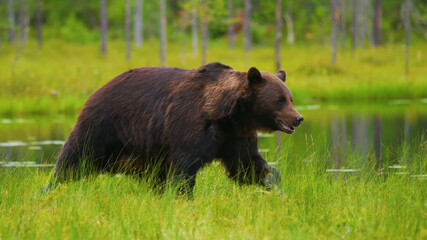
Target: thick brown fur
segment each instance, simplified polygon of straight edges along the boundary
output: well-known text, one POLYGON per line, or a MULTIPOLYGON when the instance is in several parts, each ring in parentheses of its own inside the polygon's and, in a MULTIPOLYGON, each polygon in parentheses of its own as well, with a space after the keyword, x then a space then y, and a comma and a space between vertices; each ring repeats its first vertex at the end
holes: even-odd
POLYGON ((277 76, 252 68, 247 72, 237 71, 221 63, 210 63, 197 69, 187 70, 175 68, 141 68, 130 70, 118 76, 92 94, 84 106, 75 126, 61 151, 55 170, 56 179, 64 179, 81 176, 79 170, 84 164, 92 172, 120 172, 143 173, 155 166, 160 170, 157 175, 160 182, 166 180, 169 173, 182 174, 188 181, 188 190, 192 189, 197 171, 216 158, 221 160, 231 178, 243 183, 255 182, 264 184, 268 173, 278 174, 277 170, 267 164, 258 152, 257 145, 257 130, 276 130, 289 131, 283 128, 283 122, 288 127, 298 126, 303 119, 291 105, 292 96, 288 88, 282 83, 285 79, 284 72, 279 72, 277 76))

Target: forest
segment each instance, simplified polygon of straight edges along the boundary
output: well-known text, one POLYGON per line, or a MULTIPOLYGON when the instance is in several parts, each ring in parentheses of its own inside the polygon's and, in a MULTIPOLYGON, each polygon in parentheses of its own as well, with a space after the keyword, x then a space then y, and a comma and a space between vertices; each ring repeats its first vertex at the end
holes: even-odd
MULTIPOLYGON (((181 41, 180 39, 200 34, 201 25, 205 22, 210 40, 230 38, 240 43, 245 31, 250 43, 256 45, 268 45, 274 43, 276 27, 276 1, 249 0, 183 0, 157 1, 131 0, 103 1, 65 0, 61 1, 49 0, 2 0, 0 6, 1 25, 0 32, 3 42, 18 42, 22 44, 29 38, 37 39, 41 42, 45 40, 60 39, 71 42, 88 43, 101 41, 101 30, 105 28, 107 39, 115 39, 126 40, 126 19, 130 20, 131 35, 136 47, 150 39, 159 39, 161 34, 161 17, 165 18, 167 41, 181 41), (163 10, 160 5, 165 2, 163 10)), ((334 18, 337 22, 338 41, 342 47, 363 47, 404 42, 405 37, 405 21, 409 22, 411 35, 414 42, 425 41, 427 33, 426 2, 421 0, 415 1, 390 0, 386 1, 376 0, 315 0, 281 0, 282 9, 280 18, 283 22, 281 29, 283 33, 282 44, 307 44, 311 43, 326 44, 330 42, 334 18), (407 10, 409 19, 405 20, 407 10)))

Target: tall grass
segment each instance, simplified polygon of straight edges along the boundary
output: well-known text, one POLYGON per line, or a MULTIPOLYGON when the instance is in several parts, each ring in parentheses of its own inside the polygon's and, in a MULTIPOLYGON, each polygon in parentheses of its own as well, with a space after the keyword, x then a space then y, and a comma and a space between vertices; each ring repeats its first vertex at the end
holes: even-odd
MULTIPOLYGON (((176 189, 168 189, 162 194, 157 193, 149 181, 126 176, 119 177, 110 175, 90 176, 81 180, 61 185, 48 194, 34 198, 40 189, 48 180, 48 171, 21 168, 0 170, 0 239, 193 239, 425 239, 427 232, 427 194, 426 179, 409 176, 425 174, 427 169, 425 136, 421 136, 417 141, 412 143, 406 152, 411 160, 409 174, 395 174, 385 166, 381 169, 374 168, 374 154, 370 153, 363 164, 356 165, 360 172, 350 173, 331 173, 324 170, 332 167, 330 152, 323 144, 309 139, 306 144, 306 152, 299 154, 288 153, 287 149, 292 142, 285 142, 279 154, 268 156, 267 161, 275 162, 282 173, 281 187, 286 195, 275 192, 266 192, 261 186, 239 186, 227 178, 221 165, 215 163, 198 173, 193 200, 186 200, 175 195, 176 189)), ((357 157, 348 151, 347 156, 357 157)), ((349 162, 348 167, 356 164, 349 162)))
MULTIPOLYGON (((124 41, 109 42, 107 55, 101 57, 98 44, 89 44, 85 45, 55 41, 46 42, 43 48, 38 48, 35 42, 30 41, 26 47, 4 45, 0 54, 0 114, 74 112, 79 111, 89 94, 117 75, 129 69, 146 66, 160 66, 159 49, 157 41, 148 41, 143 47, 132 50, 132 61, 125 61, 124 41)), ((374 49, 370 48, 355 51, 341 50, 336 67, 330 64, 330 48, 318 45, 308 45, 284 46, 282 56, 282 68, 287 71, 288 79, 287 83, 293 92, 298 102, 329 101, 356 101, 410 98, 427 98, 426 61, 427 44, 420 44, 412 47, 410 53, 410 73, 408 77, 404 77, 403 48, 399 45, 389 45, 374 49)), ((236 69, 244 71, 255 65, 262 71, 275 72, 274 48, 270 46, 258 46, 253 49, 246 60, 242 49, 229 50, 225 41, 212 42, 208 51, 208 62, 219 61, 229 65, 236 69)), ((179 43, 169 43, 166 65, 185 68, 198 68, 201 64, 201 55, 193 58, 189 46, 184 51, 179 43)))
MULTIPOLYGON (((417 141, 402 145, 400 149, 383 153, 383 165, 378 167, 373 150, 363 156, 347 148, 340 167, 357 169, 352 173, 327 172, 326 169, 334 168, 333 154, 330 140, 307 136, 303 152, 289 152, 294 141, 284 141, 280 153, 266 153, 266 159, 282 172, 281 186, 285 195, 256 186, 239 186, 227 178, 220 164, 212 164, 198 174, 193 201, 176 196, 176 187, 169 188, 160 195, 150 181, 128 176, 96 175, 60 185, 48 194, 36 196, 42 186, 49 181, 49 171, 29 168, 0 168, 0 239, 214 239, 425 239, 427 235, 427 190, 425 177, 414 177, 427 174, 426 138, 423 132, 417 141), (403 159, 397 163, 407 167, 404 174, 395 174, 396 170, 387 167, 396 163, 396 158, 403 159)), ((98 45, 81 45, 54 41, 48 42, 40 50, 33 41, 24 48, 5 46, 0 54, 0 114, 77 112, 90 93, 121 72, 135 67, 160 65, 157 42, 147 42, 143 47, 132 52, 132 61, 125 61, 124 42, 110 42, 107 56, 100 56, 98 45)), ((353 53, 347 51, 338 57, 338 66, 330 66, 329 49, 319 46, 293 46, 283 48, 282 64, 288 75, 287 83, 293 92, 296 103, 319 101, 356 101, 427 97, 426 44, 419 44, 410 53, 410 75, 405 79, 400 46, 385 46, 381 48, 359 50, 353 53)), ((254 48, 245 62, 243 50, 228 50, 223 42, 213 42, 208 53, 208 61, 221 61, 239 70, 246 70, 253 65, 264 71, 275 72, 273 47, 263 46, 254 48)), ((200 67, 200 56, 194 59, 189 52, 185 56, 178 45, 170 44, 166 65, 187 68, 200 67)))

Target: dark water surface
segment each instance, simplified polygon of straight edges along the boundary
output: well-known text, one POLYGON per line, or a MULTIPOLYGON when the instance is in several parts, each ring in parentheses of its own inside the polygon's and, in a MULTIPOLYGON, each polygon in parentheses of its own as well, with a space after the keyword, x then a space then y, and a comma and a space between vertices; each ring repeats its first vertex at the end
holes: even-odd
MULTIPOLYGON (((367 159, 376 159, 378 164, 397 168, 406 168, 406 164, 410 160, 407 152, 418 144, 426 145, 427 113, 427 99, 419 100, 397 100, 383 103, 340 105, 325 104, 296 106, 297 110, 304 116, 304 122, 292 135, 280 134, 280 149, 290 157, 300 157, 311 153, 313 145, 327 153, 329 171, 357 171, 358 163, 362 164, 367 159)), ((55 116, 42 116, 0 117, 0 166, 7 167, 41 164, 54 165, 60 149, 76 121, 77 115, 59 115, 55 116)), ((276 146, 276 133, 260 133, 259 142, 259 150, 268 160, 277 161, 276 146)), ((423 174, 427 169, 419 169, 423 174)), ((420 161, 427 161, 425 158, 420 161)))

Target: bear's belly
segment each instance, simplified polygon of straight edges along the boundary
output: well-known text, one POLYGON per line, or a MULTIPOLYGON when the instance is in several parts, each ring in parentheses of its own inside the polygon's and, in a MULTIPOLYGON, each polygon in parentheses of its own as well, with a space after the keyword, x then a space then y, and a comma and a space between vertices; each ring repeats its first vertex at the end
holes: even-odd
POLYGON ((113 173, 125 173, 129 174, 142 173, 142 172, 147 169, 145 168, 143 159, 127 156, 122 156, 121 158, 114 162, 113 170, 112 168, 113 173))

